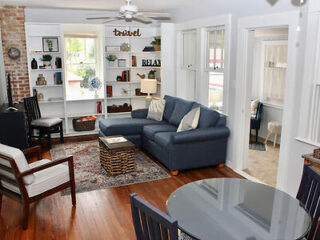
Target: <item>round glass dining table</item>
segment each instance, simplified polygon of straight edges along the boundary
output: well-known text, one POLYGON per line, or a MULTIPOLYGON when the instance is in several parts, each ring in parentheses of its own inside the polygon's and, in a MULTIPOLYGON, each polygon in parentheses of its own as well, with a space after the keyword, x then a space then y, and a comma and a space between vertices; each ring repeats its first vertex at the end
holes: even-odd
POLYGON ((184 185, 171 194, 167 202, 167 211, 170 216, 178 220, 178 225, 181 230, 196 239, 207 240, 236 240, 240 239, 247 240, 256 240, 260 239, 271 240, 285 240, 302 239, 309 231, 311 224, 311 217, 299 201, 286 193, 272 187, 243 179, 223 178, 216 178, 197 181, 184 185))

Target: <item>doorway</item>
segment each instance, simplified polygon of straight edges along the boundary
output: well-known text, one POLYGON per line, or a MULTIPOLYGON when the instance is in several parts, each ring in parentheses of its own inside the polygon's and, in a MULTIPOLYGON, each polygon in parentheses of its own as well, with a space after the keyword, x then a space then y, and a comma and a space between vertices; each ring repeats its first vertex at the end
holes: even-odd
POLYGON ((298 76, 297 68, 299 43, 299 34, 296 30, 299 22, 299 12, 291 12, 289 13, 282 13, 260 16, 247 17, 239 19, 237 33, 237 72, 236 70, 237 80, 235 86, 234 107, 232 123, 233 134, 230 140, 230 147, 228 153, 228 158, 230 165, 238 172, 246 176, 251 176, 242 171, 247 167, 249 140, 250 122, 251 114, 250 110, 251 102, 250 100, 252 92, 252 63, 253 57, 248 57, 253 54, 253 48, 250 48, 252 39, 253 30, 260 28, 279 28, 288 27, 288 49, 287 58, 286 83, 283 106, 282 121, 286 123, 282 126, 281 135, 281 148, 279 152, 279 161, 276 187, 285 190, 287 187, 289 175, 288 169, 290 166, 290 148, 292 141, 292 134, 291 130, 294 126, 295 119, 293 118, 296 108, 293 103, 295 102, 296 80, 298 76))
POLYGON ((252 57, 252 69, 249 68, 252 83, 250 101, 250 140, 246 167, 242 170, 264 183, 276 187, 281 137, 283 108, 284 99, 287 62, 288 38, 288 27, 278 28, 260 28, 251 30, 252 32, 249 48, 253 48, 252 55, 247 57, 252 57))

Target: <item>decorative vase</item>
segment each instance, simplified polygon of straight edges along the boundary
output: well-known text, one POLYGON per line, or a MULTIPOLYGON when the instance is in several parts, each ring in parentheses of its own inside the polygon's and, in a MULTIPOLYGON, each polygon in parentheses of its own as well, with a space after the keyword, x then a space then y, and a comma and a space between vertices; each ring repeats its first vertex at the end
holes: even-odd
POLYGON ((35 59, 34 57, 33 60, 31 62, 31 68, 34 69, 38 69, 38 65, 36 60, 35 59))
POLYGON ((161 51, 161 45, 154 45, 154 50, 157 51, 161 51))
POLYGON ((148 74, 148 79, 155 79, 155 70, 151 70, 148 74))
POLYGON ((63 68, 62 67, 62 61, 60 57, 56 57, 55 61, 55 65, 57 69, 63 68))
POLYGON ((109 67, 115 67, 115 61, 109 61, 109 67))

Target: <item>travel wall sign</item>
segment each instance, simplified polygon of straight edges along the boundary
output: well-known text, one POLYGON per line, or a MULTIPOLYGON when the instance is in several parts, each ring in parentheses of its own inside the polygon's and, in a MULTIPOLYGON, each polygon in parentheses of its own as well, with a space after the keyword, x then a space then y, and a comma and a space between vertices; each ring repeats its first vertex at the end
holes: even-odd
POLYGON ((130 36, 136 37, 140 37, 141 35, 140 30, 139 28, 133 31, 127 30, 122 30, 124 31, 119 30, 116 28, 113 30, 114 36, 124 37, 122 36, 127 36, 132 37, 130 36))

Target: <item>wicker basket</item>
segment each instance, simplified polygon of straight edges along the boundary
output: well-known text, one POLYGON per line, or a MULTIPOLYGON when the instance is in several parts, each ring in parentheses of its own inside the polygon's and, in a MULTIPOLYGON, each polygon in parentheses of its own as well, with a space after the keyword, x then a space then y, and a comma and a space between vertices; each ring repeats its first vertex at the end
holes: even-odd
POLYGON ((99 139, 100 151, 100 162, 103 167, 109 174, 113 175, 117 175, 136 171, 135 155, 134 148, 130 149, 122 150, 111 150, 107 149, 105 145, 99 139))
POLYGON ((95 124, 96 120, 81 121, 83 122, 77 121, 78 120, 81 118, 74 118, 72 121, 74 130, 77 131, 90 131, 95 129, 95 124))

